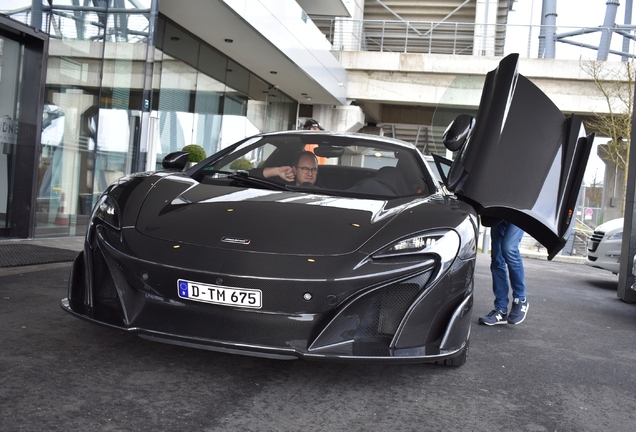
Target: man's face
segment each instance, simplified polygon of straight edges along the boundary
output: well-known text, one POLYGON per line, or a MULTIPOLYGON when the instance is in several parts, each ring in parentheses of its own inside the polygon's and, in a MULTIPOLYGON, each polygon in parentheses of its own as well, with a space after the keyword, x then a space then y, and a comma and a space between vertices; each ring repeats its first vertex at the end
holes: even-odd
POLYGON ((301 185, 308 182, 309 183, 314 184, 316 180, 317 174, 317 163, 314 157, 307 155, 303 155, 299 160, 297 166, 291 168, 295 176, 296 181, 296 185, 301 185))

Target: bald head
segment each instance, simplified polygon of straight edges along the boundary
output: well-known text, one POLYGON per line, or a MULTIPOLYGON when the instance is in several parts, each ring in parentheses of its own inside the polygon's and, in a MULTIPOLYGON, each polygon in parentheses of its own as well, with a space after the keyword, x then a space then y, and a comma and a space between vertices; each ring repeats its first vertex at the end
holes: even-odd
POLYGON ((318 167, 317 157, 311 152, 305 151, 298 156, 297 161, 292 168, 296 181, 296 185, 301 185, 304 183, 314 184, 316 182, 318 167))

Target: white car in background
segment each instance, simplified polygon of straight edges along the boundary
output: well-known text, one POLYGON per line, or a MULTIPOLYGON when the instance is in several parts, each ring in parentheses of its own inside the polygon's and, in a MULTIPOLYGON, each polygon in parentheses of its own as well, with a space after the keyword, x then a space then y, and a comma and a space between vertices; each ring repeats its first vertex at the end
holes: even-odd
POLYGON ((588 251, 586 264, 590 266, 607 270, 615 274, 619 274, 624 218, 618 218, 602 224, 597 227, 588 243, 588 251))

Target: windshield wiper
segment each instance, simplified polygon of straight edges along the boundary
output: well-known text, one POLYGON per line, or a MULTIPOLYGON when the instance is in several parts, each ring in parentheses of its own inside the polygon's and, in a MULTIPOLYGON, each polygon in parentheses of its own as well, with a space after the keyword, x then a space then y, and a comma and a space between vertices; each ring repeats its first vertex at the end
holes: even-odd
POLYGON ((261 186, 271 189, 278 190, 287 191, 289 190, 286 185, 281 184, 264 178, 250 176, 249 172, 241 170, 236 172, 219 170, 214 169, 212 170, 206 171, 206 174, 210 173, 227 175, 227 177, 235 181, 245 184, 261 186))

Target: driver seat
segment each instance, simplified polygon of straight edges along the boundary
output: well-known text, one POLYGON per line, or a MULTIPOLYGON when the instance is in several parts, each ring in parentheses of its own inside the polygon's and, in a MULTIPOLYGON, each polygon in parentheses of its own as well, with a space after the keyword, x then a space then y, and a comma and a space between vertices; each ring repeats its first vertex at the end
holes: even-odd
POLYGON ((398 168, 390 166, 385 166, 378 170, 374 177, 383 182, 390 185, 401 195, 409 195, 411 192, 401 172, 398 168))

